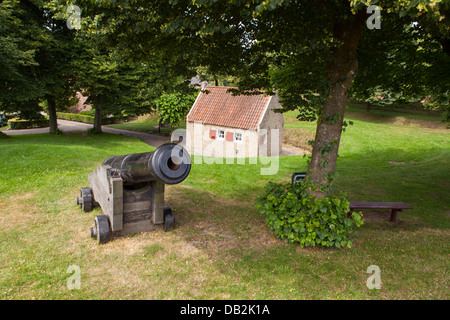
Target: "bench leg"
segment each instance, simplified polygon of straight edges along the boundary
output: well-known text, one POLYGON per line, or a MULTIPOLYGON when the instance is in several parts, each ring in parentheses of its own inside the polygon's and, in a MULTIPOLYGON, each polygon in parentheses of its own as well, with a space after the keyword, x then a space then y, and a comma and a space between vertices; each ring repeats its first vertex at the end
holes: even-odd
POLYGON ((392 209, 391 215, 390 222, 396 222, 397 212, 400 211, 402 211, 397 209, 392 209))
POLYGON ((347 212, 347 217, 350 218, 352 217, 353 210, 350 209, 348 213, 347 212))

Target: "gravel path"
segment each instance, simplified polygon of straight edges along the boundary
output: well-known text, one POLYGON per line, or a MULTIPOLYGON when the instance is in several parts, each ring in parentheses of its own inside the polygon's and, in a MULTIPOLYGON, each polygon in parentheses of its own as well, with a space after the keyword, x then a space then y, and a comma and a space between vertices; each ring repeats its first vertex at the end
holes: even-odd
MULTIPOLYGON (((111 128, 102 125, 102 131, 108 133, 117 134, 136 137, 140 139, 147 144, 152 146, 157 147, 169 141, 171 138, 140 132, 130 131, 121 129, 111 128)), ((58 119, 58 129, 64 132, 84 132, 89 129, 93 127, 93 125, 77 122, 58 119)), ((50 128, 46 127, 44 128, 27 129, 15 130, 6 130, 2 132, 8 135, 40 134, 48 133, 50 128)))
MULTIPOLYGON (((156 147, 170 141, 171 138, 147 133, 113 128, 102 126, 102 131, 108 133, 136 137, 151 146, 156 147)), ((93 125, 77 122, 58 119, 58 129, 64 132, 84 132, 93 127, 93 125)), ((41 134, 48 133, 50 128, 46 127, 44 128, 13 130, 4 130, 2 132, 8 135, 41 134)), ((303 150, 292 146, 284 145, 280 156, 293 155, 302 155, 308 153, 303 150)))

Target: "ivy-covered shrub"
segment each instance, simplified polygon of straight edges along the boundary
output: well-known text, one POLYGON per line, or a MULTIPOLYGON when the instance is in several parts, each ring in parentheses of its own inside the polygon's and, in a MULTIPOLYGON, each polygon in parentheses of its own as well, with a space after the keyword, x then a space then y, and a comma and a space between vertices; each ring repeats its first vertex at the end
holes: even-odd
POLYGON ((304 247, 351 247, 356 236, 355 232, 363 223, 362 214, 353 212, 351 218, 346 216, 350 209, 346 194, 333 195, 320 199, 316 198, 308 193, 308 188, 306 183, 286 184, 278 184, 269 182, 263 195, 257 199, 260 212, 265 215, 266 221, 268 225, 279 237, 287 242, 297 243, 304 247))

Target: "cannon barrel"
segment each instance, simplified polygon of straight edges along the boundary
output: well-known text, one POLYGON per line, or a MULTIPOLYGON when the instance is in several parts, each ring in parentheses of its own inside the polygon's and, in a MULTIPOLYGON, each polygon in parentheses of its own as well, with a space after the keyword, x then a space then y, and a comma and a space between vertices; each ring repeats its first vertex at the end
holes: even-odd
POLYGON ((188 152, 181 145, 173 143, 168 143, 158 147, 154 152, 138 153, 111 157, 105 160, 103 164, 119 170, 121 176, 124 181, 129 184, 134 184, 159 180, 166 184, 176 184, 182 182, 189 174, 191 168, 190 157, 188 152))

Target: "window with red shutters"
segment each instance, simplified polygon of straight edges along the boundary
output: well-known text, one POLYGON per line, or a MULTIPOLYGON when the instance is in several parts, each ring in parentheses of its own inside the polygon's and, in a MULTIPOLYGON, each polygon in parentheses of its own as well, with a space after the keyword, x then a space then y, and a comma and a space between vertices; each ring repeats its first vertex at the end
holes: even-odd
POLYGON ((212 139, 216 139, 216 130, 211 129, 209 133, 209 137, 212 139))

